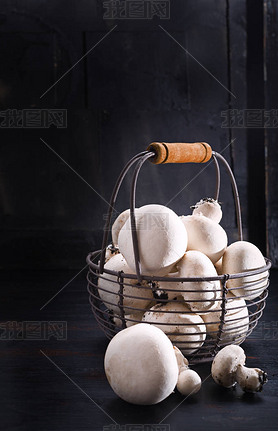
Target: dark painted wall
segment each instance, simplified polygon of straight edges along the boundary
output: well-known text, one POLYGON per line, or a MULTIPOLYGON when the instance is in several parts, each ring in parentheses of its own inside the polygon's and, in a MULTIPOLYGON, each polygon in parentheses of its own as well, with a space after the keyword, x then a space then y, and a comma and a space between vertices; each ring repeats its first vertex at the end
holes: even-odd
MULTIPOLYGON (((264 130, 222 126, 228 109, 264 108, 263 68, 263 2, 254 0, 255 8, 245 1, 202 0, 170 1, 170 17, 147 19, 103 19, 103 1, 38 1, 2 1, 0 15, 0 101, 2 115, 8 109, 67 109, 67 128, 1 128, 0 158, 1 246, 1 266, 58 268, 63 267, 83 268, 87 252, 100 247, 107 205, 116 178, 125 162, 153 141, 207 141, 227 158, 235 173, 241 197, 245 238, 251 240, 264 251, 266 247, 265 146, 264 130), (261 42, 255 50, 252 35, 257 30, 261 42), (254 197, 258 203, 254 210, 254 197)), ((168 205, 180 214, 189 214, 189 207, 202 197, 214 195, 214 165, 206 167, 197 165, 157 166, 147 164, 143 169, 138 186, 138 205, 154 202, 168 205)), ((231 188, 224 171, 219 201, 223 202, 224 215, 222 224, 232 241, 236 239, 235 216, 231 188)), ((267 199, 267 221, 274 231, 277 224, 277 200, 270 186, 267 199)), ((129 206, 129 176, 120 194, 116 209, 120 212, 129 206)), ((269 255, 276 256, 277 241, 269 240, 269 255)), ((274 153, 266 166, 275 170, 274 153)), ((267 142, 273 149, 274 132, 267 142)), ((268 98, 268 107, 275 106, 275 100, 268 98)), ((268 45, 269 58, 275 47, 268 45)))

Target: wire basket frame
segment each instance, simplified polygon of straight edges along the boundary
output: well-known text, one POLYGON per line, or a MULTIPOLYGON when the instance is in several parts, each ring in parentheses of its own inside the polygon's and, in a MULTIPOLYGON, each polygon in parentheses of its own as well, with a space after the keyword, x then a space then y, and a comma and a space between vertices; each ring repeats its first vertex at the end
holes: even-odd
MULTIPOLYGON (((140 257, 136 227, 135 210, 135 200, 137 180, 140 170, 144 163, 155 155, 153 151, 144 151, 133 157, 125 166, 116 182, 110 201, 109 211, 104 229, 102 249, 88 254, 87 259, 89 270, 87 275, 89 299, 95 318, 99 326, 109 339, 121 330, 141 322, 144 314, 144 321, 156 325, 166 333, 174 345, 178 347, 189 360, 191 364, 211 361, 217 352, 227 344, 241 344, 253 331, 263 313, 265 307, 269 284, 268 273, 271 266, 271 261, 265 257, 265 266, 256 269, 235 274, 225 274, 212 277, 192 277, 188 278, 148 276, 141 273, 140 257), (136 163, 131 185, 130 204, 130 215, 136 274, 129 274, 110 270, 105 267, 105 257, 113 211, 119 190, 124 178, 129 170, 136 163), (178 317, 182 311, 174 309, 184 305, 185 301, 178 298, 181 293, 188 295, 202 293, 204 290, 190 289, 190 283, 210 281, 219 282, 219 289, 205 291, 218 294, 214 309, 206 311, 201 309, 192 311, 189 304, 203 302, 202 299, 187 299, 186 303, 189 308, 182 312, 184 319, 182 323, 178 317), (228 280, 260 275, 256 280, 248 283, 248 293, 232 297, 231 290, 242 289, 243 285, 231 288, 227 287, 228 280), (197 325, 189 320, 196 314, 203 318, 205 324, 197 325), (168 286, 178 282, 185 283, 185 288, 176 290, 168 286), (255 299, 249 300, 250 292, 255 293, 256 289, 261 293, 255 299), (178 297, 168 300, 169 291, 173 297, 176 291, 178 297), (105 281, 109 281, 109 288, 101 286, 105 281), (170 323, 168 319, 162 319, 162 315, 171 316, 170 323), (146 313, 153 316, 149 322, 146 317, 146 313), (168 288, 162 286, 166 280, 168 288), (150 309, 154 304, 158 304, 154 308, 150 309)), ((215 199, 218 200, 220 185, 220 170, 218 160, 222 162, 225 167, 230 178, 234 196, 237 219, 238 235, 239 240, 243 240, 240 204, 236 182, 229 164, 221 154, 213 151, 212 156, 216 171, 216 178, 215 199)), ((118 252, 112 247, 111 252, 118 252)))

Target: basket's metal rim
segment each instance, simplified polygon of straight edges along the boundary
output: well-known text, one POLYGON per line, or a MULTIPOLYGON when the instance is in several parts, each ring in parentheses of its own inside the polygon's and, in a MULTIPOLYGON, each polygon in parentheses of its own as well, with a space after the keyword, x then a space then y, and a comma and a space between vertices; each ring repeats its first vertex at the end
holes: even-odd
MULTIPOLYGON (((181 277, 168 277, 145 275, 141 276, 142 280, 151 281, 184 282, 190 282, 213 281, 223 281, 228 278, 229 279, 235 279, 250 276, 257 275, 269 270, 271 267, 271 262, 269 258, 264 257, 266 264, 265 266, 244 272, 232 274, 227 274, 219 275, 211 277, 189 277, 185 278, 181 277)), ((89 253, 86 259, 87 264, 99 272, 100 266, 91 260, 95 258, 101 253, 101 250, 97 250, 97 251, 89 253)), ((124 278, 133 279, 137 279, 137 275, 125 273, 121 271, 121 276, 124 278)), ((103 272, 117 277, 119 274, 119 272, 111 270, 104 268, 103 272)))
MULTIPOLYGON (((269 284, 269 277, 268 275, 253 282, 249 282, 245 284, 240 286, 227 288, 227 293, 236 290, 244 289, 248 292, 244 295, 236 295, 237 299, 244 298, 248 299, 249 297, 257 291, 268 288, 269 284), (266 282, 263 286, 261 285, 264 280, 266 282), (258 285, 258 287, 254 287, 258 285)), ((182 293, 193 294, 200 293, 204 293, 204 289, 173 289, 161 287, 154 287, 146 285, 135 285, 130 283, 122 282, 124 287, 141 288, 144 290, 149 290, 155 293, 159 292, 164 293, 175 293, 178 298, 182 293)), ((106 289, 97 285, 98 290, 112 294, 112 295, 121 296, 128 298, 134 298, 141 299, 137 296, 131 295, 124 293, 115 292, 106 289)), ((118 284, 118 280, 113 280, 110 278, 104 277, 101 273, 101 275, 89 268, 89 273, 98 278, 108 281, 111 283, 118 284)), ((222 298, 222 288, 219 289, 205 289, 205 293, 215 293, 213 294, 221 293, 222 298)), ((221 298, 216 297, 205 300, 206 302, 217 301, 221 301, 221 298)), ((167 302, 172 301, 168 299, 158 298, 156 299, 160 302, 167 302)), ((198 299, 193 299, 188 302, 203 302, 203 299, 197 300, 198 299)), ((176 302, 184 303, 184 300, 180 301, 176 299, 176 302)), ((227 298, 227 301, 234 299, 235 298, 227 298)), ((180 279, 176 278, 177 282, 180 279)), ((149 299, 147 298, 140 298, 143 299, 149 299)))

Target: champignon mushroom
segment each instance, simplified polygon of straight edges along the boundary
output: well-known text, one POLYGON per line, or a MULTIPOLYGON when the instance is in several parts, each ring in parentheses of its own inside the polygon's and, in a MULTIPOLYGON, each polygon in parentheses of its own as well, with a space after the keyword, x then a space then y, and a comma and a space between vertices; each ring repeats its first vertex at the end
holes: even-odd
MULTIPOLYGON (((146 275, 166 275, 177 261, 182 257, 185 252, 187 245, 187 233, 183 224, 177 215, 170 209, 161 205, 145 205, 137 210, 135 215, 141 267, 142 273, 146 275)), ((119 247, 130 268, 135 271, 135 265, 133 245, 131 230, 131 222, 129 217, 119 233, 119 247)))
POLYGON ((196 393, 200 390, 201 386, 201 379, 197 372, 189 368, 187 359, 183 356, 180 350, 174 345, 174 348, 179 368, 179 374, 177 384, 177 388, 180 393, 185 396, 188 396, 196 393))
POLYGON ((151 323, 162 330, 167 335, 174 345, 176 345, 184 354, 192 354, 202 346, 206 337, 206 328, 203 319, 198 315, 191 312, 184 303, 182 297, 178 297, 177 301, 172 301, 165 304, 158 304, 154 306, 143 315, 142 322, 151 323))
MULTIPOLYGON (((180 294, 190 309, 195 312, 202 311, 207 311, 217 307, 219 305, 217 301, 220 299, 221 293, 221 287, 219 279, 212 281, 184 282, 177 281, 176 283, 164 281, 159 283, 159 287, 165 291, 168 295, 168 299, 172 299, 180 294), (179 289, 179 293, 175 291, 179 289)), ((175 276, 183 278, 198 277, 217 277, 217 273, 212 263, 208 257, 200 251, 191 250, 186 252, 182 259, 176 264, 178 271, 176 274, 168 274, 172 277, 175 276)))
POLYGON ((178 366, 177 361, 173 347, 167 336, 158 328, 152 325, 148 325, 144 323, 139 324, 123 330, 116 334, 109 344, 106 351, 104 362, 105 372, 110 385, 116 394, 124 400, 130 403, 142 405, 149 405, 156 404, 163 400, 172 393, 177 383, 178 377, 178 366))
POLYGON ((221 207, 218 201, 213 199, 214 198, 205 198, 203 199, 202 199, 193 206, 190 207, 193 209, 192 215, 196 215, 200 214, 209 218, 216 223, 220 222, 222 218, 222 212, 221 207))
POLYGON ((215 264, 222 256, 227 246, 227 236, 225 231, 219 224, 204 216, 200 214, 198 215, 181 216, 180 218, 187 230, 188 238, 187 250, 196 250, 200 251, 209 257, 209 259, 215 264))
MULTIPOLYGON (((132 309, 135 308, 144 311, 150 303, 153 298, 152 289, 145 280, 143 281, 139 287, 137 279, 124 279, 123 294, 123 305, 125 313, 129 314, 137 311, 132 309)), ((98 291, 100 297, 109 310, 113 310, 114 314, 120 315, 120 309, 118 303, 120 298, 119 293, 120 287, 117 281, 117 276, 104 273, 98 277, 98 291)), ((133 274, 134 272, 130 269, 121 253, 118 253, 109 259, 103 268, 105 269, 118 272, 121 271, 127 274, 133 274)))
MULTIPOLYGON (((249 316, 248 309, 246 306, 245 300, 242 298, 237 298, 229 292, 227 295, 226 312, 224 316, 224 323, 222 329, 221 339, 218 345, 223 345, 223 344, 241 339, 242 340, 246 335, 248 331, 249 327, 249 316)), ((206 325, 207 332, 211 337, 216 338, 218 334, 220 322, 222 311, 220 307, 221 301, 217 309, 207 313, 202 314, 202 317, 206 325)))
POLYGON ((263 384, 267 382, 267 374, 259 368, 249 368, 245 367, 245 363, 246 357, 243 349, 237 345, 228 345, 218 352, 213 361, 211 371, 214 381, 220 385, 229 388, 238 383, 245 392, 257 392, 262 390, 263 384))
MULTIPOLYGON (((245 272, 265 266, 265 260, 259 249, 252 243, 245 241, 238 241, 228 246, 223 256, 223 262, 222 269, 223 273, 232 274, 245 272)), ((245 296, 246 299, 251 300, 259 296, 263 292, 267 285, 268 271, 256 275, 233 279, 229 279, 226 286, 231 289, 232 293, 236 296, 245 296)))

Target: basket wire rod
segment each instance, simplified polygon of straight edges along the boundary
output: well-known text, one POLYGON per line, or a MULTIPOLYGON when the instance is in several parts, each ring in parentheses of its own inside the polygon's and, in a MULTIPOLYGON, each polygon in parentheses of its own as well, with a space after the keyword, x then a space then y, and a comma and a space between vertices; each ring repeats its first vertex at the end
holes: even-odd
POLYGON ((226 284, 227 284, 227 280, 229 279, 229 274, 224 274, 223 287, 222 299, 221 306, 222 311, 221 312, 219 329, 217 335, 216 341, 213 353, 215 355, 219 349, 220 348, 220 344, 221 338, 223 332, 223 328, 225 321, 225 315, 227 311, 226 308, 227 299, 226 298, 228 291, 226 284))
POLYGON ((118 193, 122 183, 127 173, 133 164, 141 157, 147 153, 147 150, 139 153, 129 160, 129 161, 125 166, 121 172, 117 180, 112 193, 110 200, 108 214, 105 225, 104 229, 102 245, 100 260, 99 269, 101 275, 103 273, 103 269, 105 262, 105 256, 106 248, 108 244, 108 238, 110 227, 113 212, 118 193))
POLYGON ((236 208, 237 225, 238 229, 238 237, 241 242, 243 240, 242 225, 241 212, 239 195, 237 186, 236 181, 231 168, 225 158, 220 154, 214 151, 211 153, 217 158, 224 164, 229 175, 233 191, 235 204, 236 208))
POLYGON ((219 198, 220 186, 220 170, 218 161, 215 155, 213 153, 213 159, 216 171, 216 181, 215 192, 215 196, 214 198, 217 202, 219 198))
POLYGON ((122 323, 122 329, 124 329, 127 327, 126 324, 124 313, 124 309, 123 304, 124 297, 123 293, 124 287, 124 279, 122 275, 123 271, 119 271, 117 279, 117 281, 119 285, 119 290, 118 294, 119 298, 118 304, 120 312, 120 316, 122 323))
POLYGON ((135 213, 136 187, 137 181, 140 170, 143 164, 150 158, 154 156, 154 152, 149 152, 142 156, 136 166, 134 172, 132 180, 131 188, 130 201, 130 213, 131 229, 133 245, 135 265, 138 283, 142 283, 141 270, 140 258, 137 234, 136 227, 135 213))
MULTIPOLYGON (((101 305, 101 301, 96 289, 96 292, 98 296, 96 298, 96 295, 93 296, 93 300, 91 300, 91 298, 92 296, 90 292, 89 300, 90 304, 91 304, 93 313, 97 321, 99 321, 99 319, 102 319, 103 313, 100 306, 101 305)), ((106 325, 108 329, 109 330, 111 330, 113 328, 111 324, 106 320, 106 325)))

